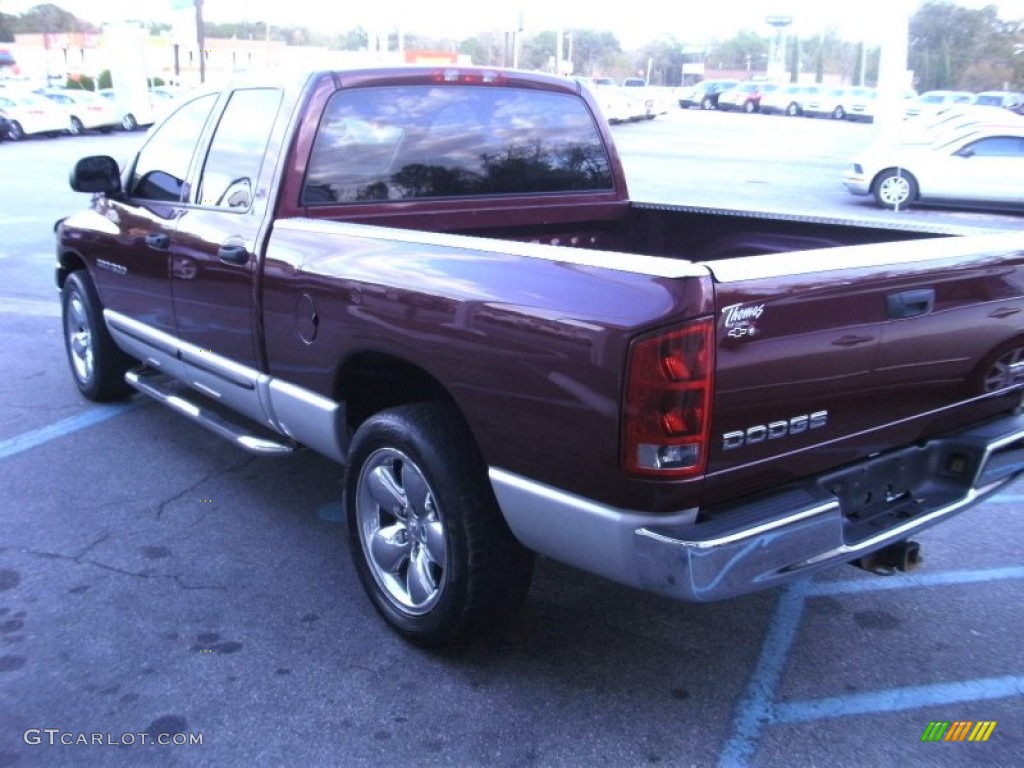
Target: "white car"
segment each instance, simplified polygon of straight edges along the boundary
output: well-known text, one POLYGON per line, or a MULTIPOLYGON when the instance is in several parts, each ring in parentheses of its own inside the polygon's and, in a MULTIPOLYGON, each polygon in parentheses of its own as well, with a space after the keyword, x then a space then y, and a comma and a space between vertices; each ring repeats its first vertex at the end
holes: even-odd
POLYGON ((924 114, 933 114, 944 108, 954 105, 971 103, 975 97, 973 93, 965 91, 935 90, 922 93, 915 99, 909 101, 905 110, 906 117, 913 117, 924 114))
POLYGON ((848 96, 848 105, 846 109, 846 119, 853 121, 872 121, 874 117, 874 102, 877 97, 876 89, 865 86, 854 86, 849 89, 848 96))
POLYGON ((636 119, 636 108, 635 101, 631 99, 609 78, 594 78, 590 80, 580 79, 581 83, 588 88, 598 103, 606 120, 611 124, 616 124, 636 119))
POLYGON ((899 210, 916 203, 948 203, 981 207, 1022 209, 1024 202, 1024 128, 986 126, 967 130, 954 138, 947 134, 932 144, 874 146, 857 155, 842 175, 843 185, 854 195, 872 195, 881 207, 899 210))
POLYGON ((977 130, 987 127, 1006 127, 1012 129, 1024 128, 1024 117, 999 107, 968 104, 954 104, 930 113, 923 113, 907 120, 902 124, 899 136, 899 142, 905 144, 930 144, 947 137, 954 138, 971 130, 977 130))
POLYGON ((68 125, 68 114, 61 107, 42 97, 34 94, 11 93, 6 90, 0 91, 0 114, 8 120, 8 139, 19 140, 31 135, 39 134, 56 136, 67 131, 68 125))
POLYGON ((810 117, 827 117, 837 120, 846 119, 852 98, 851 88, 840 86, 823 86, 805 97, 802 110, 804 115, 810 117))
POLYGON ((759 105, 759 111, 763 114, 784 114, 790 116, 798 116, 803 114, 803 106, 808 97, 812 96, 818 92, 819 86, 809 85, 787 84, 762 96, 759 105))
POLYGON ((121 126, 122 116, 113 103, 89 91, 61 89, 44 91, 42 95, 63 107, 68 115, 67 131, 73 135, 78 135, 87 130, 95 129, 105 133, 121 126))

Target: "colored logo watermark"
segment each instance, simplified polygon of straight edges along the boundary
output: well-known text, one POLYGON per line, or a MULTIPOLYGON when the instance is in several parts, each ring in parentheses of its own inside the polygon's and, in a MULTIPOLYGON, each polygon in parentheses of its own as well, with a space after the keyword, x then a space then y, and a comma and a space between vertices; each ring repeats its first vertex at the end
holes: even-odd
POLYGON ((922 742, 950 741, 961 742, 965 741, 978 742, 988 741, 997 725, 997 721, 931 721, 920 738, 922 742))

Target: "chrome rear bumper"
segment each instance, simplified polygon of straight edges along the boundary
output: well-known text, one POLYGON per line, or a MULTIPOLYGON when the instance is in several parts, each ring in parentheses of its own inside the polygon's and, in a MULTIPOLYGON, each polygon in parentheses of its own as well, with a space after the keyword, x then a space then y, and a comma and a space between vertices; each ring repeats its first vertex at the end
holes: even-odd
POLYGON ((670 515, 648 515, 606 507, 492 468, 492 485, 512 531, 529 548, 581 568, 633 586, 689 601, 713 601, 772 587, 832 565, 855 560, 948 519, 1000 489, 1024 472, 1024 414, 1001 418, 969 430, 865 460, 854 465, 805 481, 802 485, 705 513, 689 510, 670 515))

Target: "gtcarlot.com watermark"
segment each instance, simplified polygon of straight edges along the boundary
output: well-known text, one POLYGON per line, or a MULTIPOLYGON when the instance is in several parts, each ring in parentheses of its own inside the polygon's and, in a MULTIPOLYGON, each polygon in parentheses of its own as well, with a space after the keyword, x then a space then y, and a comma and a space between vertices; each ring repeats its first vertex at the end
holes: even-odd
POLYGON ((126 746, 145 745, 168 746, 201 746, 203 742, 203 733, 165 733, 129 732, 117 734, 110 732, 76 732, 53 728, 29 728, 22 735, 24 743, 31 746, 41 745, 58 746, 126 746))

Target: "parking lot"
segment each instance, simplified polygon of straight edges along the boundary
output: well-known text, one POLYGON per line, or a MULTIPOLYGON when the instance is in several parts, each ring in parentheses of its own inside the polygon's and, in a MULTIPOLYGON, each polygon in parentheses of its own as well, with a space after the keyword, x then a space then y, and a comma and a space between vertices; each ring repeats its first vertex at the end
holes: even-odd
MULTIPOLYGON (((106 153, 125 160, 143 134, 114 133, 3 143, 0 153, 9 187, 0 219, 0 488, 0 766, 164 765, 769 766, 812 765, 1019 765, 1023 748, 1024 661, 1021 657, 1024 491, 1014 489, 921 536, 924 565, 912 575, 879 577, 846 566, 785 588, 708 606, 675 603, 541 560, 527 607, 508 632, 475 646, 429 653, 403 643, 373 612, 351 567, 340 505, 340 469, 310 452, 282 459, 252 458, 149 401, 99 407, 81 400, 66 369, 53 275, 53 220, 88 203, 67 188, 67 172, 78 155, 106 153), (996 722, 988 741, 922 741, 925 731, 932 722, 996 722)), ((1021 217, 951 210, 884 212, 846 194, 837 177, 850 152, 870 140, 870 125, 752 115, 673 111, 654 120, 614 127, 636 200, 946 223, 1024 232, 1021 217)))

